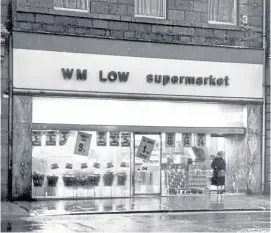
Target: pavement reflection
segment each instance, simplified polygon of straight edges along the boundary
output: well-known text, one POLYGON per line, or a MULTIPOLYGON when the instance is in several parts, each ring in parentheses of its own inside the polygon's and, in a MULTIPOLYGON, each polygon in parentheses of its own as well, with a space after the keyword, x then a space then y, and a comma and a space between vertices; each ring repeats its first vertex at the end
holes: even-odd
POLYGON ((181 213, 169 214, 171 213, 163 214, 159 213, 145 214, 136 214, 102 215, 82 215, 52 216, 21 217, 12 220, 2 219, 1 223, 1 232, 31 232, 35 233, 56 232, 136 232, 256 232, 270 232, 270 212, 266 211, 259 212, 244 212, 219 212, 214 213, 210 212, 181 213))
POLYGON ((103 199, 81 200, 51 200, 31 202, 16 202, 16 204, 25 209, 38 215, 53 215, 85 213, 94 214, 101 213, 141 212, 152 212, 189 211, 212 210, 216 211, 219 210, 261 210, 270 209, 270 199, 266 196, 228 195, 223 196, 219 195, 203 195, 201 196, 186 196, 164 197, 150 197, 138 198, 116 199, 103 199))

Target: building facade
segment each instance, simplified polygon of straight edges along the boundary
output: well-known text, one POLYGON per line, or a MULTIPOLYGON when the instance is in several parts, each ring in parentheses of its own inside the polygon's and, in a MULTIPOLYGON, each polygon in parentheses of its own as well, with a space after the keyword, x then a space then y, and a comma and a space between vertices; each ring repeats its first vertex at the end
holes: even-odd
POLYGON ((14 199, 31 198, 118 197, 140 195, 167 195, 200 194, 215 190, 209 181, 212 174, 211 162, 217 151, 222 151, 227 164, 225 191, 232 193, 257 193, 268 192, 270 153, 267 133, 262 133, 271 126, 268 119, 270 100, 267 78, 265 83, 265 43, 263 14, 266 8, 262 0, 225 1, 215 0, 188 1, 174 0, 107 0, 101 1, 61 0, 19 0, 11 2, 12 26, 12 97, 12 141, 10 157, 12 179, 12 195, 14 199))

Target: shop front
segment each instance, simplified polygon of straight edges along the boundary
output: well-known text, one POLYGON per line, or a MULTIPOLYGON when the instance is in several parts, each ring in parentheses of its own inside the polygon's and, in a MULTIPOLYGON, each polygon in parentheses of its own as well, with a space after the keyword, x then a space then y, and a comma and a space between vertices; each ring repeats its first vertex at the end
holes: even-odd
MULTIPOLYGON (((12 165, 14 198, 19 198, 25 195, 34 198, 103 198, 130 197, 140 195, 171 195, 206 194, 216 189, 210 183, 212 172, 210 165, 216 153, 222 151, 227 164, 225 192, 232 193, 261 192, 261 137, 262 65, 256 54, 253 61, 246 60, 242 51, 227 51, 223 54, 231 53, 240 54, 231 59, 219 56, 219 48, 209 48, 209 52, 217 55, 203 60, 202 49, 195 47, 194 59, 183 46, 145 44, 144 52, 136 48, 141 43, 133 42, 126 43, 121 46, 121 42, 98 39, 86 39, 82 42, 91 45, 84 51, 78 43, 74 43, 75 52, 66 48, 57 52, 45 42, 49 37, 54 45, 60 40, 57 36, 39 35, 31 35, 32 47, 19 35, 15 35, 13 81, 14 89, 13 104, 13 154, 12 165), (45 44, 45 48, 39 48, 40 44, 45 44), (99 42, 100 50, 94 44, 99 42)), ((71 43, 72 38, 63 38, 62 49, 67 39, 71 43)))

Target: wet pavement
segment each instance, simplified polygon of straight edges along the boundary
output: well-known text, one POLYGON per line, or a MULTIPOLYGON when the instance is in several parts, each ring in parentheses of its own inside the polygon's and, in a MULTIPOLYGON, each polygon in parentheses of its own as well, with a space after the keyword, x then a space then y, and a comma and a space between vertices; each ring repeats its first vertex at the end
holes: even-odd
POLYGON ((225 211, 223 212, 205 212, 183 213, 152 213, 124 214, 112 215, 108 214, 102 215, 83 215, 51 216, 20 217, 12 219, 1 219, 1 232, 31 232, 35 233, 64 232, 70 233, 71 232, 270 232, 270 211, 258 211, 254 212, 242 211, 233 211, 231 212, 225 211))
POLYGON ((170 212, 182 212, 205 211, 215 211, 238 210, 270 210, 270 197, 268 196, 229 195, 225 195, 221 198, 218 198, 218 195, 193 195, 189 196, 181 195, 183 196, 159 197, 140 197, 121 199, 103 199, 81 200, 52 200, 29 202, 16 202, 14 203, 30 213, 30 214, 38 216, 63 215, 98 214, 135 213, 142 212, 140 213, 163 212, 165 213, 170 212))
POLYGON ((16 204, 15 203, 5 202, 1 202, 1 218, 5 218, 22 217, 29 216, 32 214, 26 209, 22 208, 16 204))

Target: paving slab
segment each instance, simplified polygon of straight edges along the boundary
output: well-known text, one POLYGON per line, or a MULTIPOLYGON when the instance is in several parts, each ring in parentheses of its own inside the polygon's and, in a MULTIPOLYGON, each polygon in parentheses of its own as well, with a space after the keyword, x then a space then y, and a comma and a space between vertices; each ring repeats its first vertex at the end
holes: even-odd
POLYGON ((16 203, 11 202, 1 201, 1 218, 7 218, 22 217, 26 217, 31 215, 31 211, 29 211, 23 207, 18 206, 16 203))

